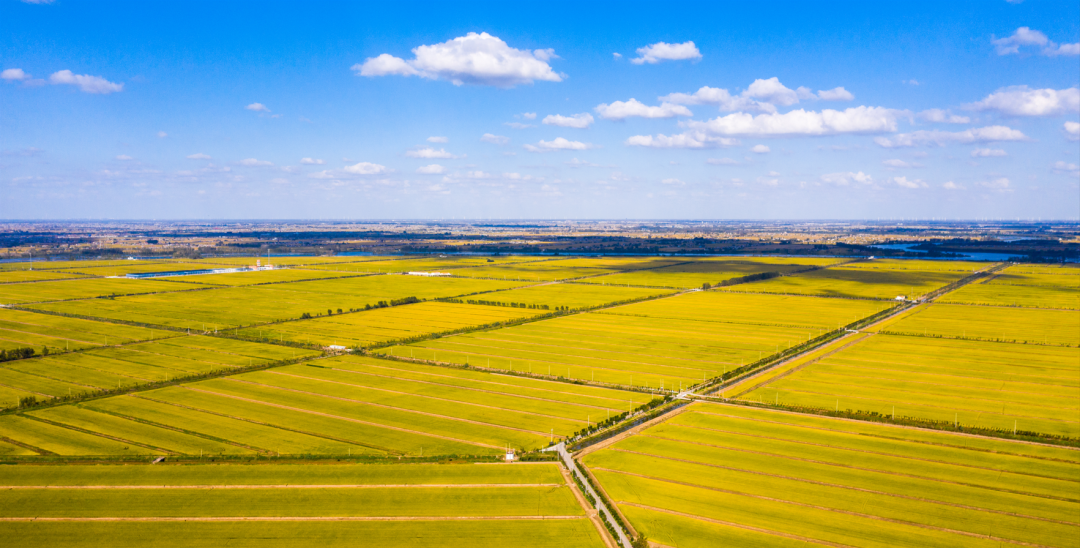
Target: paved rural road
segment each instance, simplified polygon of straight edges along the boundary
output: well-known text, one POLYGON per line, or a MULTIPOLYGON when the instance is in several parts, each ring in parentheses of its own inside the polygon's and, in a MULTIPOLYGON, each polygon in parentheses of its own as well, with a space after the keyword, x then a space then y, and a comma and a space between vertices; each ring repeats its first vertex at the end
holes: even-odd
MULTIPOLYGON (((603 501, 593 489, 590 483, 583 480, 582 483, 586 491, 596 502, 597 510, 613 525, 619 541, 624 548, 631 548, 632 544, 621 528, 617 526, 618 522, 613 517, 611 512, 603 501)), ((564 442, 561 442, 555 446, 545 449, 545 451, 556 450, 572 474, 577 474, 581 479, 586 477, 580 470, 568 451, 566 451, 564 442)))

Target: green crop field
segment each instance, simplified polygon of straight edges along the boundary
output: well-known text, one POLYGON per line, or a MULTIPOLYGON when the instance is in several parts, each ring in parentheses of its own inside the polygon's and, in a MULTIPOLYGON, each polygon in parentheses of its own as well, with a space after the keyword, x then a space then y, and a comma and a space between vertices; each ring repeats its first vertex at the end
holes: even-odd
POLYGON ((447 337, 378 350, 382 353, 453 363, 546 374, 625 385, 672 388, 692 384, 759 359, 843 325, 880 311, 892 305, 875 301, 699 292, 607 309, 600 312, 551 319, 503 329, 447 337))
POLYGON ((707 283, 714 285, 733 278, 768 272, 788 273, 809 268, 807 265, 794 264, 778 264, 774 262, 759 262, 748 259, 743 261, 695 261, 652 269, 615 274, 582 280, 581 283, 679 288, 695 288, 707 283))
POLYGON ((0 304, 6 305, 82 299, 114 295, 130 295, 182 291, 208 286, 160 280, 113 278, 84 278, 58 281, 48 281, 14 284, 0 284, 0 304))
POLYGON ((957 421, 960 425, 1009 430, 1015 427, 1021 430, 1080 437, 1080 348, 882 335, 874 335, 744 395, 745 399, 812 407, 849 409, 950 422, 957 421))
POLYGON ((1080 546, 1080 501, 1074 495, 1080 476, 1080 452, 1064 448, 726 405, 697 403, 686 412, 582 458, 608 496, 636 528, 666 546, 779 546, 812 545, 867 547, 889 546, 936 547, 1021 545, 1064 547, 1080 546))
MULTIPOLYGON (((31 412, 24 417, 6 417, 14 421, 0 439, 45 454, 49 452, 66 455, 95 454, 122 455, 143 452, 192 454, 196 449, 209 453, 246 451, 270 454, 396 455, 449 454, 499 455, 508 446, 523 449, 537 448, 648 401, 648 395, 475 371, 348 356, 192 383, 31 412), (50 442, 42 442, 43 435, 25 437, 18 424, 54 430, 50 442), (184 433, 184 440, 149 442, 164 432, 184 433), (230 451, 214 451, 198 440, 208 440, 230 451), (95 413, 113 422, 94 421, 95 413)), ((85 378, 104 379, 119 375, 119 365, 110 372, 103 369, 85 378)), ((127 378, 149 368, 148 364, 128 362, 127 378)))
POLYGON ((200 336, 185 336, 169 331, 150 332, 148 328, 126 328, 145 332, 162 340, 67 353, 0 363, 0 407, 15 407, 19 398, 30 396, 47 399, 69 395, 91 394, 102 390, 166 380, 186 376, 318 355, 313 351, 251 342, 200 336))
POLYGON ((46 346, 52 352, 76 350, 109 344, 125 344, 138 341, 175 336, 177 334, 166 331, 73 318, 13 309, 0 309, 0 350, 9 350, 30 347, 40 354, 46 346))
POLYGON ((320 547, 345 543, 372 546, 405 547, 455 544, 535 546, 602 547, 604 543, 555 464, 471 465, 439 465, 417 464, 362 466, 344 464, 319 466, 204 465, 184 466, 38 466, 25 470, 9 467, 0 474, 0 507, 5 508, 0 535, 28 546, 100 546, 105 538, 110 546, 143 546, 151 537, 155 546, 183 547, 236 546, 299 546, 320 547))
POLYGON ((1080 269, 1072 268, 1060 268, 1052 270, 1045 268, 1034 270, 1028 265, 1012 266, 997 274, 966 286, 943 297, 939 302, 967 304, 1065 309, 1080 310, 1080 269))
POLYGON ((817 270, 756 282, 733 286, 727 291, 809 295, 852 298, 892 299, 898 296, 916 298, 962 278, 971 273, 962 271, 868 268, 850 268, 843 266, 817 270))
POLYGON ((325 315, 329 309, 336 314, 338 310, 362 309, 367 305, 414 296, 421 299, 459 296, 520 286, 521 282, 416 277, 412 276, 384 275, 276 284, 250 287, 217 288, 201 291, 76 302, 35 305, 39 309, 204 331, 234 328, 275 321, 299 318, 302 314, 325 315))
POLYGON ((935 304, 887 327, 882 331, 887 333, 981 340, 1076 346, 1080 345, 1080 315, 1076 311, 1062 310, 1044 310, 1028 308, 935 304))
POLYGON ((420 336, 526 318, 542 314, 545 310, 437 302, 429 301, 414 304, 377 309, 360 313, 329 316, 314 319, 280 323, 240 330, 239 335, 259 340, 316 343, 321 345, 368 346, 420 336))

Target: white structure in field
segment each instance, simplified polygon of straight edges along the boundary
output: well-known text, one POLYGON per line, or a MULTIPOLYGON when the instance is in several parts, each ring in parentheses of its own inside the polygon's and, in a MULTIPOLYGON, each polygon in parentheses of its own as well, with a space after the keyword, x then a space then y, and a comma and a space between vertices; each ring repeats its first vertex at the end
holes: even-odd
POLYGON ((408 272, 405 274, 414 276, 437 277, 441 277, 445 276, 447 277, 452 275, 451 273, 443 272, 408 272))
POLYGON ((505 458, 506 462, 513 462, 516 458, 515 454, 513 449, 508 449, 505 455, 505 458))
POLYGON ((902 301, 906 300, 906 297, 902 295, 899 295, 895 297, 896 302, 897 301, 902 301))

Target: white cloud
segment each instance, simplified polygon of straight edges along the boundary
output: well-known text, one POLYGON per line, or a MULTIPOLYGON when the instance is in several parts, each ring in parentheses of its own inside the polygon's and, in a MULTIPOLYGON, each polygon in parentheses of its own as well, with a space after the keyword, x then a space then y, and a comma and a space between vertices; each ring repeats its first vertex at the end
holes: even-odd
POLYGON ((455 155, 446 151, 443 149, 436 150, 433 148, 428 147, 420 149, 410 150, 404 154, 408 157, 414 158, 435 159, 451 159, 464 158, 466 155, 455 155))
POLYGON ((384 173, 388 171, 385 166, 373 163, 365 162, 360 162, 354 165, 344 167, 342 170, 347 173, 357 175, 372 175, 384 173))
POLYGON ((821 175, 820 179, 824 182, 840 186, 847 186, 853 183, 867 185, 871 185, 874 181, 871 175, 860 172, 840 172, 821 175))
POLYGON ((666 178, 661 180, 661 184, 669 185, 684 186, 686 183, 676 178, 666 178))
POLYGON ((532 120, 536 119, 537 115, 535 112, 526 112, 521 114, 523 118, 528 120, 532 120))
POLYGON ((979 185, 988 188, 998 190, 1005 190, 1009 189, 1010 185, 1009 179, 1005 178, 1000 178, 993 180, 979 183, 979 185))
POLYGON ((248 105, 244 109, 257 112, 263 112, 267 113, 271 112, 269 108, 264 105, 264 104, 256 102, 248 105))
POLYGON ((186 156, 187 159, 198 160, 210 160, 212 156, 202 153, 197 153, 186 156))
POLYGON ((532 84, 535 80, 559 82, 564 79, 549 66, 548 61, 556 57, 551 49, 529 51, 510 47, 502 40, 485 32, 479 34, 471 32, 464 36, 434 45, 422 45, 413 49, 414 58, 408 61, 388 54, 383 54, 351 67, 358 75, 369 77, 392 75, 413 76, 451 81, 454 85, 472 84, 485 85, 506 88, 524 84, 532 84))
POLYGON ((970 117, 956 115, 947 110, 939 109, 928 109, 918 113, 917 116, 921 119, 932 122, 962 124, 966 124, 971 122, 970 117))
POLYGON ((499 145, 503 145, 509 142, 510 140, 508 137, 489 133, 484 133, 480 139, 480 141, 493 144, 499 145))
POLYGON ((913 79, 908 79, 910 80, 903 80, 902 83, 915 86, 919 86, 920 84, 917 80, 913 79))
POLYGON ((732 146, 740 144, 739 139, 711 136, 701 131, 689 131, 681 134, 669 135, 659 134, 655 136, 647 135, 632 136, 625 141, 625 145, 657 148, 688 148, 693 149, 732 146))
POLYGON ((305 157, 300 160, 300 164, 307 165, 324 165, 325 161, 322 159, 314 159, 309 157, 305 157))
POLYGON ((1042 32, 1025 27, 1019 27, 1011 36, 991 41, 999 55, 1018 54, 1021 46, 1034 46, 1042 48, 1040 52, 1043 55, 1053 57, 1064 55, 1080 55, 1080 43, 1064 44, 1058 44, 1052 41, 1042 32))
POLYGON ((54 3, 55 0, 21 0, 22 2, 27 4, 42 5, 46 5, 54 3))
POLYGON ((596 148, 594 144, 576 141, 572 141, 559 137, 551 141, 547 141, 541 140, 535 145, 528 144, 524 145, 525 149, 531 152, 547 152, 561 150, 586 150, 596 148))
POLYGON ((429 142, 434 143, 446 143, 448 142, 448 138, 444 136, 432 136, 425 139, 429 142))
POLYGON ((1031 29, 1027 27, 1019 27, 1011 36, 994 40, 991 42, 995 47, 998 55, 1006 55, 1018 53, 1021 46, 1044 46, 1048 44, 1049 40, 1046 35, 1039 31, 1031 29))
POLYGON ((1054 173, 1062 173, 1071 175, 1075 177, 1080 176, 1080 166, 1062 161, 1057 161, 1053 166, 1054 173))
POLYGON ((819 90, 817 95, 821 100, 830 101, 850 101, 854 100, 854 95, 849 92, 843 87, 837 87, 830 90, 819 90))
POLYGON ((1066 137, 1071 140, 1076 140, 1080 139, 1080 123, 1070 121, 1066 121, 1063 126, 1063 129, 1066 134, 1066 137))
POLYGON ((692 94, 680 93, 673 93, 659 98, 661 102, 688 105, 716 105, 720 110, 725 112, 738 111, 775 112, 776 108, 772 104, 756 101, 747 97, 733 96, 725 89, 704 86, 692 94))
POLYGON ((632 98, 625 102, 617 101, 610 104, 599 104, 594 110, 603 118, 611 120, 620 120, 630 117, 659 118, 669 118, 677 116, 692 116, 691 112, 684 106, 665 102, 658 106, 648 106, 632 98))
POLYGON ((133 157, 126 155, 119 155, 115 157, 116 160, 125 161, 129 161, 134 159, 133 157))
POLYGON ((272 162, 268 161, 260 160, 253 158, 249 158, 237 162, 241 165, 246 166, 273 166, 272 162))
POLYGON ((899 186, 905 188, 913 189, 920 188, 924 188, 928 186, 926 183, 918 179, 914 180, 909 180, 905 177, 895 177, 891 180, 899 186))
POLYGON ((737 165, 740 163, 734 159, 728 158, 723 158, 717 159, 709 158, 705 162, 711 165, 721 165, 725 166, 730 165, 737 165))
POLYGON ((942 187, 948 190, 962 190, 964 187, 955 183, 952 181, 948 181, 943 184, 942 187))
POLYGON ((981 128, 974 128, 958 132, 930 131, 922 130, 905 134, 899 134, 892 138, 878 137, 874 141, 879 145, 886 148, 903 147, 911 147, 926 144, 932 144, 943 145, 948 142, 967 143, 980 143, 1002 141, 1024 141, 1029 139, 1020 131, 1004 126, 989 126, 981 128))
POLYGON ((94 94, 108 94, 123 91, 123 84, 112 83, 102 77, 87 75, 78 75, 74 74, 69 70, 62 70, 52 74, 49 79, 51 83, 57 85, 64 84, 77 86, 82 92, 94 94))
POLYGON ((1073 56, 1080 55, 1080 42, 1069 44, 1062 44, 1056 48, 1051 46, 1043 50, 1044 55, 1053 57, 1055 56, 1068 55, 1073 56))
POLYGON ((577 158, 574 158, 565 162, 565 164, 574 167, 603 167, 598 164, 593 163, 581 160, 577 158))
POLYGON ((523 129, 535 127, 535 125, 530 124, 526 124, 518 122, 507 122, 503 124, 514 129, 523 129))
POLYGON ((160 131, 155 135, 160 138, 164 138, 168 137, 168 134, 164 131, 160 131))
POLYGON ((980 111, 991 110, 1004 114, 1015 116, 1043 116, 1056 115, 1068 112, 1080 112, 1080 88, 1075 87, 1061 90, 1047 89, 1031 89, 1026 86, 1014 86, 1003 89, 991 94, 981 101, 967 105, 967 108, 980 111))
POLYGON ((542 124, 581 129, 587 129, 594 121, 593 115, 586 113, 581 113, 569 116, 555 115, 548 115, 542 120, 542 124))
POLYGON ((621 59, 623 56, 623 55, 617 52, 614 52, 613 54, 613 58, 617 60, 617 59, 621 59))
POLYGON ((26 73, 20 68, 9 68, 11 69, 6 69, 0 72, 0 79, 7 81, 21 81, 29 79, 30 75, 26 73))
POLYGON ((789 106, 799 102, 799 95, 796 91, 786 87, 779 81, 777 77, 773 77, 768 79, 756 79, 747 89, 742 95, 746 97, 762 100, 766 102, 783 106, 789 106))
POLYGON ((634 64, 654 64, 662 61, 677 60, 697 60, 703 57, 692 40, 681 44, 672 44, 660 42, 636 49, 639 57, 630 60, 634 64))
POLYGON ((892 168, 907 168, 912 166, 908 162, 898 159, 889 159, 882 162, 885 166, 892 168))
POLYGON ((764 154, 770 152, 770 148, 767 146, 762 144, 758 144, 751 148, 751 151, 757 154, 764 154))
POLYGON ((1003 157, 1007 156, 1006 151, 1001 149, 978 148, 971 151, 971 157, 1003 157))
POLYGON ((438 164, 430 164, 432 165, 423 166, 417 169, 416 172, 422 174, 441 174, 446 171, 445 167, 438 164))
POLYGON ((819 112, 800 109, 784 113, 762 114, 755 116, 745 113, 735 113, 703 122, 693 121, 683 122, 685 127, 705 132, 711 135, 736 135, 777 136, 802 135, 829 135, 847 133, 869 133, 895 131, 897 112, 888 108, 860 106, 841 111, 826 109, 819 112))

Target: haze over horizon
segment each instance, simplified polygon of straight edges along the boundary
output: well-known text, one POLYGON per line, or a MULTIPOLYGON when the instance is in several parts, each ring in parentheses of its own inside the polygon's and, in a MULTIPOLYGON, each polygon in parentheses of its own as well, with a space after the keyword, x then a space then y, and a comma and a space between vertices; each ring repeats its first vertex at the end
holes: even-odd
POLYGON ((1080 219, 1080 3, 1047 1, 937 2, 778 4, 768 11, 747 4, 713 5, 682 10, 642 3, 605 5, 559 3, 526 15, 496 3, 399 5, 246 3, 26 1, 1 0, 0 22, 0 219, 789 219, 1006 218, 1080 219))

